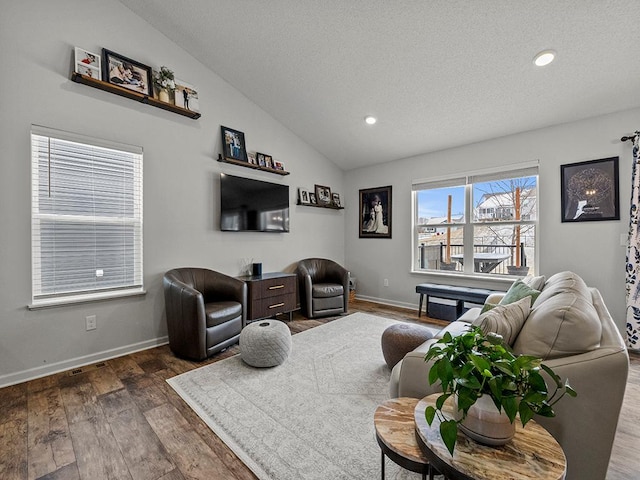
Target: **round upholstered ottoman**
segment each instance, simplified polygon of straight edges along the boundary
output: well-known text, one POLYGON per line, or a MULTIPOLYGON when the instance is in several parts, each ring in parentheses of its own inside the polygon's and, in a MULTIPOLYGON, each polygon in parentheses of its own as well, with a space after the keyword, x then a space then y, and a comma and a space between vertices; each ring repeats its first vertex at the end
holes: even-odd
POLYGON ((280 321, 276 320, 266 320, 252 323, 246 326, 241 332, 239 341, 241 357, 243 361, 249 365, 256 367, 270 367, 282 364, 287 358, 291 350, 291 334, 287 325, 280 321))
POLYGON ((419 325, 404 323, 398 323, 389 327, 383 332, 381 340, 382 349, 384 358, 389 368, 393 368, 406 354, 420 345, 433 337, 433 333, 426 327, 419 325))

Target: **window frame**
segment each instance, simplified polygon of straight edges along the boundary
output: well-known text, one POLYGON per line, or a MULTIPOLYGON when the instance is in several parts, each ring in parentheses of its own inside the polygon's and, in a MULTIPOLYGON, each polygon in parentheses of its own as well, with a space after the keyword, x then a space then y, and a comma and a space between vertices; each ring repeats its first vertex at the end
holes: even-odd
MULTIPOLYGON (((32 287, 30 309, 35 309, 146 294, 144 285, 143 230, 143 147, 124 144, 36 125, 32 125, 30 134, 31 150, 31 281, 32 287), (93 148, 117 151, 109 159, 122 155, 130 156, 129 163, 123 162, 120 168, 131 167, 131 176, 127 177, 131 184, 131 191, 127 190, 121 194, 121 198, 131 193, 133 199, 129 204, 131 214, 97 213, 88 216, 85 212, 47 212, 45 207, 41 208, 41 173, 42 155, 37 143, 56 141, 77 143, 87 148, 71 160, 70 164, 82 162, 82 154, 90 158, 89 150, 93 148), (91 224, 103 227, 110 224, 131 226, 132 246, 130 250, 134 260, 130 267, 124 269, 123 278, 130 277, 130 281, 123 280, 120 284, 90 287, 87 283, 83 288, 72 291, 44 292, 42 280, 44 275, 42 246, 46 239, 42 220, 54 220, 65 226, 83 224, 91 224)), ((88 170, 96 167, 93 159, 85 169, 78 168, 74 171, 88 177, 88 170)), ((95 205, 99 200, 94 197, 88 205, 95 205)), ((47 162, 51 158, 49 153, 44 153, 47 162)), ((114 232, 124 238, 124 232, 114 232)))

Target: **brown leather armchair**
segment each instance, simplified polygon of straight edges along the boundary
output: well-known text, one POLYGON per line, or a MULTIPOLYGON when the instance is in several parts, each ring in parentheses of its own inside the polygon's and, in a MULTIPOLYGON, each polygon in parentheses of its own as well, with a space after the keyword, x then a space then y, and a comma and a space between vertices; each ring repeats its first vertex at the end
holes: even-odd
POLYGON ((310 318, 347 313, 348 309, 349 277, 349 272, 339 264, 331 260, 319 258, 311 258, 298 261, 297 272, 301 304, 304 315, 310 318))
POLYGON ((246 325, 247 305, 247 285, 242 281, 218 272, 202 268, 179 268, 168 271, 164 276, 163 283, 170 350, 178 356, 194 360, 203 360, 239 341, 241 330, 246 325))

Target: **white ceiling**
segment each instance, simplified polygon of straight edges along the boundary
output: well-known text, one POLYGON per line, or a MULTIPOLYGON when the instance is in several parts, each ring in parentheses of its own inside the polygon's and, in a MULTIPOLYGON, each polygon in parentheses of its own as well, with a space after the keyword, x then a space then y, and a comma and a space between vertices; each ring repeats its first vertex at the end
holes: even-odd
POLYGON ((350 169, 640 106, 640 0, 434 0, 119 0, 343 169, 350 169), (536 53, 547 48, 558 51, 557 60, 547 67, 536 68, 531 61, 536 53), (363 120, 368 113, 378 117, 378 124, 368 127, 363 120))

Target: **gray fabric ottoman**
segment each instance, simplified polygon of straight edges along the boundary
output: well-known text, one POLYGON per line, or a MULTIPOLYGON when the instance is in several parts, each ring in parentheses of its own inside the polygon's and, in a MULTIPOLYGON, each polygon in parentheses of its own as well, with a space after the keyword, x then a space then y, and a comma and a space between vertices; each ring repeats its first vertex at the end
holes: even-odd
POLYGON ((254 367, 270 367, 282 364, 287 359, 291 349, 291 334, 287 325, 280 321, 276 320, 264 320, 252 323, 248 325, 242 330, 239 341, 241 358, 246 363, 254 367))
POLYGON ((384 359, 391 370, 406 354, 434 336, 429 328, 420 325, 405 323, 398 323, 387 328, 383 333, 381 339, 381 343, 384 359))

